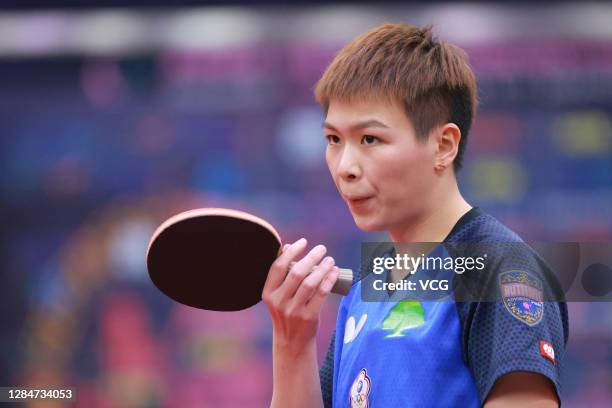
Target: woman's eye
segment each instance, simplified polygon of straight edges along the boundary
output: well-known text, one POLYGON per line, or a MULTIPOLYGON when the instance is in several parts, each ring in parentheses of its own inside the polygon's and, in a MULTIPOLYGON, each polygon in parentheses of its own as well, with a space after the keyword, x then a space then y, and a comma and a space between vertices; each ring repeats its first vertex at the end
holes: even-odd
POLYGON ((371 135, 364 135, 362 139, 362 143, 368 145, 374 144, 378 142, 380 140, 376 137, 371 135))
POLYGON ((326 137, 328 141, 329 144, 336 144, 340 142, 340 140, 338 136, 334 135, 327 135, 326 137))

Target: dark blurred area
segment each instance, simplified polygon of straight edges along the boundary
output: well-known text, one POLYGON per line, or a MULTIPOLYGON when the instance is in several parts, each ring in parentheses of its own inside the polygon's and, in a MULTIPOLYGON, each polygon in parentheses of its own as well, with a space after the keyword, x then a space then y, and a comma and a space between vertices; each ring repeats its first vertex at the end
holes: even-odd
MULTIPOLYGON (((385 240, 385 235, 360 233, 337 193, 325 166, 321 111, 312 98, 313 86, 333 56, 349 39, 384 21, 404 21, 419 25, 432 23, 440 37, 466 49, 479 81, 480 110, 470 135, 460 185, 466 197, 532 241, 610 241, 612 237, 612 28, 612 7, 606 4, 516 5, 503 2, 492 4, 366 6, 362 3, 303 7, 248 6, 183 8, 55 10, 0 10, 0 190, 2 198, 2 285, 0 291, 0 385, 77 387, 76 407, 264 407, 271 397, 271 325, 264 305, 236 313, 204 312, 179 305, 164 297, 149 281, 144 260, 148 240, 155 227, 171 215, 190 208, 216 206, 246 210, 272 221, 286 242, 305 236, 311 244, 324 243, 340 265, 357 269, 362 240, 385 240)), ((570 303, 570 331, 563 406, 603 407, 612 405, 612 309, 608 303, 570 303)), ((328 302, 319 332, 319 356, 324 356, 335 320, 338 297, 328 302)))

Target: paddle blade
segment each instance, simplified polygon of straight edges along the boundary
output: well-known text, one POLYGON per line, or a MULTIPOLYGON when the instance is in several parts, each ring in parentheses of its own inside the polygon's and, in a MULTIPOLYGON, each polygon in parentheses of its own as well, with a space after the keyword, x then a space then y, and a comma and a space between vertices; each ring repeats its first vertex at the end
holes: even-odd
POLYGON ((236 311, 246 309, 260 301, 268 270, 278 255, 280 244, 278 237, 264 226, 253 221, 225 215, 204 215, 187 218, 171 224, 161 231, 151 242, 147 256, 147 264, 150 277, 157 288, 174 300, 186 305, 201 309, 219 311, 236 311))

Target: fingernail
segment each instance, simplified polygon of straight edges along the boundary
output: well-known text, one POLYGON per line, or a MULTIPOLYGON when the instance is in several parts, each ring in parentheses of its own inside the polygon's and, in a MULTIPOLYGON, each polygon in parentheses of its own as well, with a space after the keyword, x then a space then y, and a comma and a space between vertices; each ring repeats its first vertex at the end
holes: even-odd
POLYGON ((298 246, 296 245, 301 245, 305 243, 306 243, 306 239, 304 238, 300 238, 300 239, 293 243, 293 245, 298 246))
POLYGON ((329 266, 334 264, 334 259, 331 257, 326 257, 323 262, 326 266, 329 266))
POLYGON ((321 255, 326 252, 326 249, 324 245, 318 245, 314 248, 313 249, 313 254, 316 255, 321 255))

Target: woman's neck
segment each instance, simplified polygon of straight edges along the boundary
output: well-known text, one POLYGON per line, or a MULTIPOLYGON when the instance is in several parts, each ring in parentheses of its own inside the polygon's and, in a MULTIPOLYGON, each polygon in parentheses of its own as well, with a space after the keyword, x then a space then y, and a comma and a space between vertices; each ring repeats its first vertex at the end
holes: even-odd
POLYGON ((402 225, 395 229, 389 230, 389 234, 394 242, 442 242, 447 236, 458 221, 465 214, 472 208, 465 200, 460 193, 456 181, 445 189, 442 194, 435 194, 430 199, 428 205, 422 206, 425 210, 402 225))

